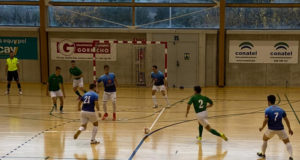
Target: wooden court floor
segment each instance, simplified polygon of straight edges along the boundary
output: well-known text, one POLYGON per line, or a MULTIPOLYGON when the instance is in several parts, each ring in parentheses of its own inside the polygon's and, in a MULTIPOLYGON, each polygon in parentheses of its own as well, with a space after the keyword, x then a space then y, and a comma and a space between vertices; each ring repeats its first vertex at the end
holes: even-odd
MULTIPOLYGON (((143 129, 151 125, 159 111, 165 104, 161 95, 157 95, 161 106, 157 109, 152 109, 151 88, 119 88, 117 93, 118 121, 112 122, 110 113, 110 120, 100 121, 97 139, 102 142, 97 145, 90 145, 91 129, 91 124, 88 125, 88 129, 80 135, 79 140, 73 140, 73 135, 80 125, 79 118, 79 113, 76 109, 77 101, 70 84, 66 86, 67 96, 65 100, 65 114, 56 113, 52 116, 48 115, 52 104, 50 98, 45 96, 45 86, 38 84, 23 84, 24 95, 18 97, 16 88, 12 88, 11 96, 4 96, 5 84, 0 84, 0 159, 7 160, 29 160, 56 159, 60 160, 115 159, 128 159, 144 137, 143 129)), ((286 93, 299 117, 300 115, 300 89, 294 88, 229 88, 203 88, 203 94, 212 98, 216 104, 209 111, 209 121, 212 127, 228 135, 229 141, 225 142, 204 130, 202 143, 198 143, 195 137, 199 134, 194 112, 190 112, 189 118, 185 118, 187 98, 193 94, 192 89, 169 89, 169 97, 172 107, 166 110, 154 128, 159 130, 146 138, 137 151, 133 159, 142 160, 239 160, 257 160, 256 152, 260 151, 263 133, 257 131, 262 123, 264 115, 263 110, 267 107, 266 96, 270 94, 279 94, 281 99, 280 106, 286 110, 295 134, 290 137, 293 147, 295 160, 300 160, 300 126, 284 95, 286 93)), ((288 156, 285 145, 275 137, 268 143, 267 160, 287 160, 288 156)), ((111 103, 109 107, 111 112, 111 103)))

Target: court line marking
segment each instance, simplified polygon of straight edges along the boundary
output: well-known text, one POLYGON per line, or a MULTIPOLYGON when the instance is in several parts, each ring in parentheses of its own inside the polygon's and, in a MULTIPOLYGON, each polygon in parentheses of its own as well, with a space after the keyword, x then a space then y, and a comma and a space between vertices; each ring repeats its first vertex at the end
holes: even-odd
MULTIPOLYGON (((151 132, 144 136, 140 142, 136 147, 132 153, 128 160, 132 160, 144 142, 148 137, 157 132, 163 129, 180 124, 193 121, 198 120, 196 119, 190 119, 192 120, 187 120, 181 121, 168 125, 165 126, 157 129, 151 132)), ((225 117, 234 116, 238 116, 256 113, 263 111, 265 109, 258 109, 260 110, 252 111, 253 112, 239 113, 231 114, 219 115, 208 117, 209 118, 214 118, 225 117)), ((280 101, 279 100, 277 104, 280 104, 281 100, 279 94, 276 95, 278 96, 280 101)))
POLYGON ((300 124, 300 122, 299 118, 294 109, 288 98, 289 97, 285 94, 284 93, 285 98, 286 98, 288 103, 294 114, 299 124, 300 124))
POLYGON ((8 156, 12 154, 21 148, 25 145, 27 144, 33 140, 46 132, 51 130, 69 123, 74 122, 72 121, 66 121, 68 122, 64 122, 60 124, 55 125, 52 127, 48 128, 45 130, 41 131, 34 135, 29 139, 23 143, 19 145, 10 151, 6 153, 6 154, 0 157, 0 160, 1 160, 8 157, 8 156))

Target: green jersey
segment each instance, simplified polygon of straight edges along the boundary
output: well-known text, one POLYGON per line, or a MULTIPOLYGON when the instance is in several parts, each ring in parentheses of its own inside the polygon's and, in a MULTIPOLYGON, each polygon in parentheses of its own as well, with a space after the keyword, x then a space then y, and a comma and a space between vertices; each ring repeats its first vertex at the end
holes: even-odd
POLYGON ((61 75, 57 76, 55 75, 57 74, 54 74, 50 75, 50 76, 48 80, 49 87, 49 91, 58 91, 60 88, 59 84, 63 84, 63 77, 61 75))
POLYGON ((192 96, 188 103, 188 104, 192 105, 190 104, 193 104, 195 112, 198 113, 204 111, 206 111, 207 106, 208 102, 209 104, 213 104, 213 103, 211 99, 205 96, 199 95, 201 94, 194 94, 196 95, 192 96))
POLYGON ((69 70, 70 74, 74 76, 80 76, 82 73, 82 71, 77 67, 72 68, 72 66, 69 70))

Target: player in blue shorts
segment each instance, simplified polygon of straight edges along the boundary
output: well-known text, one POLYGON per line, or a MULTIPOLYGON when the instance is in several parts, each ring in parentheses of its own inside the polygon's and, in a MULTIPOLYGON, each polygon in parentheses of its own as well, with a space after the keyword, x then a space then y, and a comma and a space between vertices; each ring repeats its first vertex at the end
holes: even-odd
POLYGON ((76 133, 75 132, 74 139, 77 139, 81 132, 85 130, 86 130, 88 121, 92 122, 94 127, 93 128, 92 133, 91 144, 98 144, 99 142, 95 139, 98 129, 98 117, 101 117, 98 100, 98 95, 96 92, 96 85, 91 83, 89 87, 90 91, 86 92, 81 98, 78 104, 78 110, 81 111, 81 125, 77 132, 76 133), (97 115, 95 111, 95 106, 98 112, 98 115, 97 117, 97 115), (83 104, 81 108, 81 106, 82 102, 83 104))
POLYGON ((157 91, 160 91, 164 97, 166 101, 167 105, 167 107, 170 107, 169 101, 166 93, 167 83, 167 82, 164 75, 161 71, 159 71, 156 65, 153 65, 152 68, 153 72, 151 73, 152 83, 153 84, 152 91, 152 97, 154 105, 153 108, 157 108, 158 106, 157 100, 156 99, 156 95, 155 95, 157 91))
POLYGON ((107 102, 108 100, 112 100, 113 112, 113 119, 115 122, 116 118, 116 88, 118 85, 116 77, 114 73, 110 72, 109 73, 109 68, 110 69, 108 65, 104 65, 104 74, 99 77, 98 82, 98 92, 100 89, 100 84, 102 81, 104 86, 103 101, 103 105, 104 115, 102 119, 103 120, 104 120, 108 117, 107 108, 107 102))
POLYGON ((264 158, 266 157, 265 153, 267 148, 267 144, 268 140, 272 138, 275 134, 276 135, 285 143, 287 150, 289 154, 290 155, 289 160, 293 160, 293 153, 291 144, 287 134, 284 129, 283 122, 282 124, 282 119, 284 119, 288 128, 290 136, 291 135, 293 135, 293 132, 290 126, 290 123, 288 119, 285 111, 275 104, 276 98, 274 95, 270 95, 267 97, 269 106, 265 111, 265 119, 261 128, 259 128, 259 132, 260 130, 261 132, 268 123, 268 129, 265 133, 263 137, 263 139, 262 152, 257 153, 258 156, 264 158))

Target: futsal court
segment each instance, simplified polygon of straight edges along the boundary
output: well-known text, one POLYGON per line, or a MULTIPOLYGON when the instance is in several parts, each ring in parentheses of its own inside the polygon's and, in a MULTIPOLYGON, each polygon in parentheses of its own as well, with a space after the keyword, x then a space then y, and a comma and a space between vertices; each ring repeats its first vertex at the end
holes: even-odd
MULTIPOLYGON (((260 151, 263 133, 258 131, 264 117, 264 110, 267 106, 266 96, 270 94, 278 94, 280 98, 279 105, 285 109, 290 120, 294 133, 290 138, 294 151, 294 159, 300 158, 300 152, 299 123, 294 114, 299 114, 299 95, 296 89, 259 87, 255 88, 237 88, 233 87, 223 88, 208 87, 203 89, 203 94, 211 97, 215 104, 213 108, 209 109, 209 121, 213 127, 225 133, 230 139, 226 142, 204 130, 202 143, 197 142, 198 126, 193 112, 185 119, 186 102, 193 93, 192 89, 169 89, 169 97, 172 107, 166 110, 152 130, 152 134, 145 139, 144 128, 150 126, 160 111, 165 105, 165 101, 158 95, 160 107, 156 109, 152 109, 151 89, 142 87, 122 87, 118 89, 118 100, 117 121, 112 121, 111 113, 108 120, 99 121, 99 130, 96 138, 100 140, 100 145, 89 145, 91 133, 91 123, 88 128, 76 141, 72 138, 80 124, 77 108, 76 97, 72 95, 71 85, 66 85, 67 95, 64 114, 55 113, 50 116, 51 103, 50 99, 44 95, 45 91, 45 86, 37 84, 24 84, 24 96, 19 96, 13 92, 8 96, 1 96, 1 124, 0 149, 1 159, 17 160, 22 159, 32 160, 37 159, 82 159, 129 159, 135 151, 136 153, 133 159, 179 159, 222 160, 257 159, 256 152, 260 151), (285 93, 296 112, 294 113, 290 107, 284 95, 285 93), (140 143, 141 147, 137 148, 140 143)), ((286 159, 287 155, 284 144, 276 137, 269 142, 267 159, 276 160, 286 159)), ((111 110, 111 103, 108 108, 111 110)))

